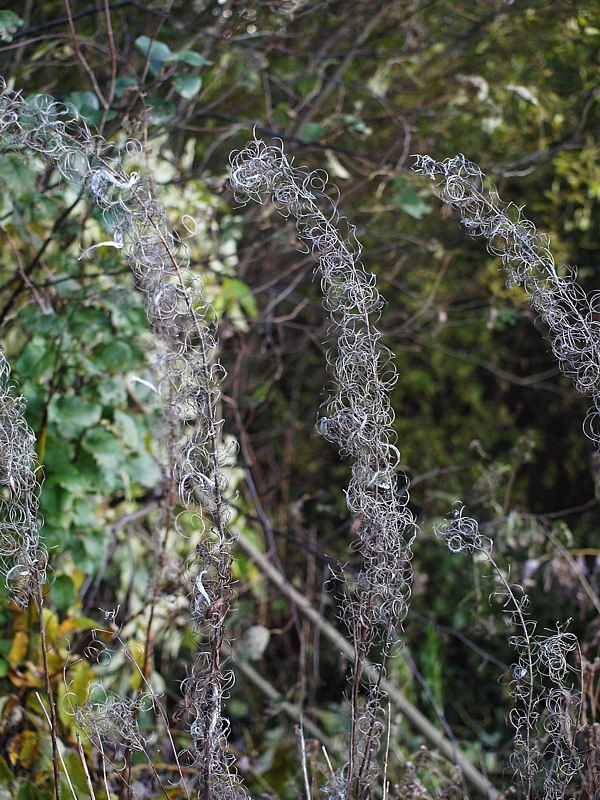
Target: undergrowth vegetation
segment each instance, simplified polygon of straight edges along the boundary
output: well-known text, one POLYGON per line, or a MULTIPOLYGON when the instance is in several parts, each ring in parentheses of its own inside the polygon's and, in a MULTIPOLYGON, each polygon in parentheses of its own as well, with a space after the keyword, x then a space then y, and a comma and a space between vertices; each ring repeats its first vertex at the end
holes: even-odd
MULTIPOLYGON (((600 431, 600 300, 592 268, 559 266, 569 251, 559 232, 556 253, 519 204, 499 197, 521 162, 487 170, 502 180, 501 191, 464 155, 435 161, 441 137, 424 109, 418 126, 401 119, 405 139, 378 161, 365 148, 386 105, 395 56, 365 80, 373 108, 345 96, 361 85, 342 78, 399 14, 398 3, 381 2, 360 20, 337 16, 328 47, 350 46, 347 56, 328 56, 317 22, 341 11, 337 2, 197 3, 198 13, 215 19, 204 44, 166 7, 148 6, 161 20, 150 38, 124 3, 77 11, 66 0, 66 18, 41 22, 42 40, 57 63, 72 56, 91 90, 68 78, 64 92, 21 91, 14 76, 0 82, 1 283, 0 435, 0 799, 303 798, 307 800, 586 800, 600 796, 600 643, 596 532, 600 431), (321 45, 315 82, 299 71, 286 105, 272 103, 292 67, 287 36, 304 25, 321 45), (229 92, 240 109, 255 90, 264 96, 268 125, 235 124, 225 121, 229 92), (107 47, 94 63, 94 40, 77 36, 76 24, 89 16, 102 22, 107 47), (210 115, 208 146, 197 144, 197 98, 210 115), (254 50, 259 25, 274 25, 282 38, 254 50), (513 372, 491 357, 495 348, 514 349, 513 372), (249 49, 232 74, 228 42, 249 49), (289 153, 315 143, 311 169, 289 153), (346 165, 364 171, 364 185, 349 186, 346 165), (69 30, 69 47, 49 33, 55 24, 69 30), (586 457, 587 487, 573 470, 586 457), (281 57, 279 72, 266 66, 273 50, 281 57), (522 401, 515 386, 536 396, 522 401)), ((501 132, 500 102, 481 75, 456 73, 460 90, 451 104, 460 131, 467 106, 485 105, 485 135, 501 132)), ((597 102, 590 99, 560 160, 573 144, 581 161, 563 168, 570 198, 577 198, 597 102)), ((446 24, 417 3, 400 25, 412 59, 429 50, 418 26, 446 24)), ((23 59, 18 13, 1 11, 0 36, 23 59)), ((503 32, 515 13, 490 0, 490 16, 475 20, 503 32)), ((596 28, 582 12, 568 30, 588 46, 596 28)), ((589 251, 589 208, 582 199, 575 226, 589 251)), ((539 111, 536 95, 516 82, 502 88, 539 111)), ((551 39, 561 59, 588 58, 576 48, 564 53, 551 39)))

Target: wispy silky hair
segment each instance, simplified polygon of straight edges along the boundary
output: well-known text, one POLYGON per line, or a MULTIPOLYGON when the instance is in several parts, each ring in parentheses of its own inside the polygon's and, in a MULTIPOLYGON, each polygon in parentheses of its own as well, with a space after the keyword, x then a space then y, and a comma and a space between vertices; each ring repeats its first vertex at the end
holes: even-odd
POLYGON ((35 436, 25 418, 25 399, 21 396, 14 396, 10 368, 4 353, 0 349, 0 485, 6 488, 0 500, 0 572, 13 599, 22 606, 27 606, 31 598, 45 582, 46 576, 47 552, 40 540, 40 530, 42 523, 39 513, 39 495, 41 479, 35 445, 35 436))
POLYGON ((468 161, 461 154, 440 163, 426 155, 418 155, 413 169, 436 181, 435 192, 444 202, 458 211, 462 222, 471 236, 483 236, 487 241, 487 250, 500 258, 508 274, 507 282, 509 286, 521 285, 529 296, 531 304, 539 313, 551 332, 552 349, 562 372, 570 377, 579 392, 592 398, 593 404, 585 418, 584 429, 587 435, 600 450, 600 292, 596 291, 588 295, 576 281, 576 269, 563 267, 558 272, 550 249, 548 236, 537 232, 534 224, 522 215, 522 207, 502 202, 495 187, 476 165, 468 161))
POLYGON ((534 790, 541 800, 563 800, 566 788, 582 765, 575 740, 580 727, 581 682, 575 687, 572 675, 577 672, 577 666, 571 663, 574 654, 581 665, 581 654, 576 636, 557 625, 556 633, 536 634, 536 622, 528 616, 529 599, 520 586, 510 585, 494 558, 492 541, 480 533, 478 521, 464 514, 464 507, 457 505, 452 515, 434 528, 436 536, 443 541, 451 552, 477 553, 480 560, 489 563, 495 574, 498 588, 495 594, 501 599, 508 624, 517 632, 508 639, 516 654, 516 660, 511 666, 510 691, 514 704, 507 717, 515 733, 510 763, 516 777, 522 785, 528 799, 534 790))
MULTIPOLYGON (((225 619, 233 598, 231 587, 232 548, 235 540, 228 527, 229 518, 223 495, 225 484, 221 469, 227 456, 220 447, 222 422, 218 414, 219 384, 226 373, 216 361, 217 327, 215 311, 204 296, 202 281, 189 271, 189 254, 184 242, 171 230, 164 206, 155 199, 148 183, 124 169, 122 158, 141 155, 140 143, 130 141, 118 150, 98 135, 93 135, 71 107, 41 95, 28 102, 0 82, 0 141, 3 149, 15 150, 27 157, 34 153, 94 201, 102 213, 110 239, 88 249, 81 257, 89 257, 98 247, 109 246, 120 251, 133 270, 136 285, 144 294, 148 321, 159 345, 159 391, 168 419, 181 434, 173 447, 171 484, 185 509, 201 506, 203 512, 195 515, 197 544, 189 566, 192 599, 191 608, 201 649, 184 687, 190 716, 191 745, 187 754, 199 773, 199 791, 202 797, 229 800, 245 796, 235 777, 227 749, 227 723, 222 715, 222 700, 231 676, 222 670, 221 657, 225 619)), ((13 540, 21 547, 35 532, 24 510, 22 522, 18 512, 12 513, 20 529, 13 540)), ((190 217, 184 218, 185 236, 194 235, 195 221, 190 217)), ((12 569, 10 579, 16 581, 16 572, 12 569)), ((19 553, 18 564, 27 560, 19 553)))
MULTIPOLYGON (((352 457, 352 477, 346 493, 348 508, 359 520, 356 546, 363 558, 359 574, 342 601, 342 612, 359 656, 354 668, 355 687, 363 679, 361 661, 379 636, 385 658, 391 639, 390 631, 406 617, 411 587, 411 548, 418 527, 408 506, 408 494, 399 492, 399 477, 404 488, 407 478, 398 471, 400 456, 392 427, 394 416, 387 394, 398 378, 391 353, 381 342, 381 333, 375 326, 384 305, 373 274, 365 270, 360 259, 361 251, 355 232, 324 193, 327 177, 321 172, 309 172, 294 167, 288 160, 279 142, 268 144, 256 139, 231 157, 231 185, 238 200, 264 202, 269 199, 283 216, 295 218, 298 237, 318 262, 324 306, 331 320, 330 334, 335 343, 327 357, 336 388, 327 403, 327 414, 318 421, 318 430, 324 438, 337 444, 343 456, 352 457)), ((371 686, 365 704, 353 698, 351 753, 346 779, 354 798, 368 795, 382 724, 377 686, 371 686)))
POLYGON ((398 492, 398 480, 406 477, 398 471, 400 456, 392 427, 394 415, 387 395, 397 379, 392 353, 381 343, 381 334, 375 325, 384 304, 376 286, 376 276, 366 271, 360 261, 361 249, 354 232, 323 193, 326 185, 324 174, 297 169, 290 164, 280 145, 254 140, 242 151, 232 155, 231 184, 238 200, 264 202, 269 197, 281 214, 295 218, 299 238, 307 245, 318 263, 324 304, 332 323, 330 332, 335 344, 327 356, 335 381, 335 392, 327 403, 327 415, 318 420, 318 431, 325 438, 338 445, 343 455, 353 457, 352 478, 346 493, 348 507, 360 520, 358 545, 364 560, 357 582, 356 598, 348 609, 351 621, 370 628, 377 624, 394 625, 406 616, 410 591, 410 548, 416 533, 415 519, 407 506, 409 495, 398 492), (327 208, 328 216, 320 209, 319 203, 327 208), (343 236, 338 228, 347 228, 343 236))
POLYGON ((146 751, 147 742, 140 729, 139 722, 140 715, 153 709, 154 697, 148 692, 138 694, 135 698, 123 698, 112 692, 107 692, 101 684, 91 684, 87 690, 88 699, 86 703, 77 707, 73 715, 78 725, 94 743, 99 750, 104 748, 109 742, 115 758, 127 748, 140 751, 146 751))

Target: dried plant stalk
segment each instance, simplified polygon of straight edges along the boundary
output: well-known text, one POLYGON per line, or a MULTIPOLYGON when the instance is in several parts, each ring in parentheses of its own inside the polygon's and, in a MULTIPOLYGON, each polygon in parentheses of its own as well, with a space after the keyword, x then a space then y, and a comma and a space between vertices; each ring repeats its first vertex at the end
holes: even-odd
POLYGON ((404 487, 408 480, 398 470, 400 458, 392 427, 394 415, 387 396, 397 377, 391 352, 381 343, 381 334, 375 325, 383 306, 374 274, 366 272, 360 260, 361 249, 352 226, 338 216, 336 207, 324 194, 326 179, 323 173, 293 168, 279 143, 266 144, 255 139, 243 151, 232 154, 231 186, 241 202, 271 200, 282 215, 294 218, 299 238, 318 262, 325 307, 329 314, 335 345, 328 358, 336 389, 327 404, 327 415, 319 420, 318 430, 326 439, 337 444, 343 455, 352 457, 352 477, 346 493, 348 508, 359 520, 357 547, 362 557, 361 570, 343 598, 342 613, 356 647, 352 695, 352 722, 350 760, 343 779, 345 796, 357 799, 369 796, 376 771, 375 759, 384 725, 381 716, 381 694, 378 684, 369 683, 365 700, 360 699, 359 688, 364 679, 363 664, 375 640, 382 645, 384 662, 392 640, 391 632, 407 613, 411 586, 411 548, 418 527, 408 506, 408 493, 400 494, 399 477, 404 487))
POLYGON ((41 519, 38 512, 40 487, 38 461, 35 449, 35 436, 25 418, 25 399, 12 394, 10 366, 4 354, 0 349, 0 485, 6 487, 6 494, 0 498, 0 572, 13 599, 22 606, 27 606, 32 596, 37 597, 39 587, 45 583, 46 577, 47 552, 40 540, 41 519))
MULTIPOLYGON (((70 107, 43 95, 26 102, 2 82, 0 86, 0 138, 3 148, 17 151, 27 158, 35 154, 91 198, 101 210, 110 238, 89 248, 84 257, 103 245, 119 249, 133 270, 137 286, 144 294, 149 324, 159 343, 159 390, 168 420, 180 427, 181 435, 173 447, 173 481, 184 509, 199 507, 196 549, 189 567, 191 583, 191 610, 198 631, 199 653, 185 686, 192 742, 187 754, 199 772, 202 797, 229 800, 245 796, 236 779, 227 748, 228 724, 222 714, 222 700, 232 676, 221 667, 221 648, 225 638, 224 622, 232 600, 231 579, 232 548, 236 538, 229 532, 222 467, 226 455, 220 446, 222 423, 218 413, 219 385, 225 373, 216 360, 216 314, 204 296, 202 282, 188 270, 189 256, 184 242, 171 230, 164 206, 154 198, 150 187, 136 172, 126 173, 122 159, 141 155, 140 143, 131 140, 119 149, 92 132, 70 107)), ((35 542, 34 507, 35 492, 28 485, 24 495, 29 505, 16 520, 21 527, 15 539, 21 549, 17 561, 24 580, 26 566, 31 560, 29 542, 35 542)), ((193 219, 183 220, 188 233, 193 233, 193 219)), ((14 581, 19 572, 11 568, 8 576, 14 581)), ((7 479, 18 480, 13 472, 6 471, 7 479)), ((29 473, 23 472, 23 481, 30 481, 29 473)))
POLYGON ((558 360, 561 371, 571 379, 576 389, 593 400, 583 425, 586 434, 600 450, 600 292, 586 293, 576 281, 577 270, 568 266, 557 269, 550 249, 548 236, 537 231, 534 224, 524 216, 520 207, 502 202, 495 187, 478 166, 459 155, 441 162, 424 155, 417 157, 414 169, 436 182, 435 191, 444 202, 458 211, 463 224, 471 236, 483 236, 487 241, 487 248, 490 253, 501 258, 508 275, 508 286, 522 286, 529 296, 532 307, 538 311, 550 330, 553 353, 558 360))

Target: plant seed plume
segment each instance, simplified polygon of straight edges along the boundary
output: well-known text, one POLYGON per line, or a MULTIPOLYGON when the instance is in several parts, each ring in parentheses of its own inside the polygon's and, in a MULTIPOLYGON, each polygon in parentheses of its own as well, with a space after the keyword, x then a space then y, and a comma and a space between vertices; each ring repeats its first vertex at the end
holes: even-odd
POLYGON ((0 572, 13 599, 22 606, 27 606, 31 597, 46 580, 47 552, 40 540, 41 518, 39 514, 39 494, 40 488, 38 459, 35 449, 35 435, 25 419, 25 399, 21 396, 14 397, 12 392, 10 367, 4 353, 0 349, 0 486, 4 487, 0 501, 0 572))
MULTIPOLYGON (((408 505, 408 493, 401 495, 398 484, 408 482, 399 471, 400 456, 392 427, 394 416, 388 394, 398 378, 391 353, 382 343, 377 324, 384 302, 377 289, 375 275, 365 270, 360 259, 361 249, 352 226, 338 214, 336 206, 324 193, 328 177, 322 172, 309 172, 292 166, 279 142, 268 144, 254 138, 243 150, 231 155, 231 186, 240 202, 270 200, 283 216, 294 218, 299 239, 317 261, 323 295, 323 304, 331 319, 330 333, 335 343, 327 357, 336 388, 327 403, 327 415, 318 420, 318 433, 338 446, 342 455, 352 457, 352 476, 346 492, 347 505, 359 522, 356 546, 362 557, 360 572, 342 599, 342 614, 356 647, 357 659, 353 667, 353 686, 364 684, 363 661, 377 639, 381 644, 385 659, 391 645, 393 630, 407 615, 411 586, 411 548, 418 528, 408 505)), ((343 769, 348 795, 358 799, 369 796, 376 771, 376 758, 383 729, 381 697, 377 684, 365 685, 367 696, 364 703, 353 693, 350 756, 348 767, 343 769)))
POLYGON ((508 626, 517 632, 508 639, 516 654, 516 660, 510 668, 510 693, 514 704, 506 718, 515 732, 510 764, 527 797, 537 796, 542 800, 562 800, 571 781, 583 764, 575 741, 581 726, 580 713, 581 689, 571 677, 579 672, 576 664, 582 664, 577 637, 557 624, 556 633, 536 634, 536 622, 528 615, 529 599, 521 587, 510 584, 492 555, 493 542, 481 533, 476 519, 465 515, 463 506, 457 504, 451 516, 435 527, 435 535, 443 541, 452 553, 468 552, 492 567, 497 585, 495 594, 501 602, 508 626))
MULTIPOLYGON (((222 422, 218 410, 223 369, 217 361, 217 324, 215 311, 204 296, 202 281, 189 270, 189 254, 184 240, 171 229, 164 206, 155 198, 149 184, 136 172, 127 172, 123 165, 126 158, 139 158, 143 151, 138 141, 128 141, 120 149, 93 133, 71 107, 42 94, 27 102, 0 81, 0 138, 3 149, 15 151, 27 158, 37 156, 45 166, 53 168, 100 208, 109 239, 90 248, 81 255, 86 258, 100 246, 117 248, 133 271, 136 287, 143 293, 148 321, 161 353, 157 367, 159 390, 167 420, 181 432, 171 452, 172 481, 184 509, 199 507, 196 551, 190 563, 191 604, 200 650, 189 680, 184 685, 190 716, 191 745, 187 754, 201 776, 199 790, 204 796, 220 800, 245 796, 238 785, 227 749, 227 723, 222 715, 223 696, 231 676, 222 670, 221 657, 225 619, 233 598, 231 587, 232 549, 236 539, 228 529, 229 515, 224 500, 225 482, 221 471, 228 454, 221 447, 222 422)), ((21 405, 10 401, 6 390, 8 374, 3 362, 0 366, 4 407, 2 438, 21 435, 23 452, 11 451, 29 466, 17 471, 9 448, 3 473, 16 484, 5 507, 7 523, 3 539, 7 549, 4 572, 16 587, 26 586, 28 571, 46 564, 39 554, 36 517, 37 497, 34 486, 33 436, 20 420, 21 405), (7 563, 8 556, 14 559, 14 568, 7 563)), ((112 701, 105 714, 107 725, 121 706, 112 701)), ((193 218, 185 217, 185 236, 194 234, 193 218)), ((106 727, 99 722, 98 733, 106 727)))
POLYGON ((586 293, 576 281, 576 268, 557 269, 550 249, 548 236, 537 231, 534 224, 524 216, 520 207, 502 202, 495 187, 477 166, 460 155, 438 162, 426 155, 418 155, 413 169, 436 182, 435 190, 440 199, 458 211, 461 221, 471 236, 483 236, 487 241, 488 253, 501 257, 509 286, 521 285, 528 295, 532 306, 540 315, 549 328, 553 352, 563 373, 569 377, 578 391, 592 399, 593 403, 586 416, 583 430, 600 450, 600 292, 586 293))

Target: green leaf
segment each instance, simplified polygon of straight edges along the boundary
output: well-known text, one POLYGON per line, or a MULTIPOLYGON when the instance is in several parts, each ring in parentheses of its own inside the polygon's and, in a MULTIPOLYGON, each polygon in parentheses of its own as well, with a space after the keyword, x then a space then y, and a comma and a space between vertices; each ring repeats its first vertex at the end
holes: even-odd
POLYGON ((12 35, 22 26, 24 21, 15 12, 8 10, 0 11, 0 39, 3 41, 8 42, 12 41, 13 36, 12 35))
POLYGON ((161 474, 156 462, 149 453, 143 452, 129 458, 127 465, 127 470, 131 478, 139 484, 148 488, 152 488, 159 482, 161 474))
POLYGON ((25 345, 16 361, 14 366, 16 372, 30 379, 40 378, 46 375, 51 371, 53 364, 53 359, 49 349, 50 343, 38 337, 34 337, 25 345))
POLYGON ((59 474, 67 465, 71 466, 74 458, 74 447, 72 443, 66 443, 58 436, 53 431, 49 431, 47 435, 46 446, 45 467, 48 472, 48 479, 52 480, 53 473, 59 474))
POLYGON ((202 85, 202 80, 200 76, 192 74, 180 72, 176 72, 174 76, 174 82, 177 93, 186 99, 190 99, 196 96, 199 92, 202 85))
POLYGON ((127 401, 127 392, 125 383, 122 377, 110 378, 107 376, 100 384, 98 388, 98 401, 106 408, 112 408, 121 405, 127 401))
POLYGON ((18 792, 17 800, 46 800, 47 793, 40 794, 38 791, 38 787, 33 783, 29 781, 24 781, 21 785, 18 792))
POLYGON ((149 119, 150 123, 154 125, 164 125, 169 123, 174 117, 176 113, 176 109, 173 103, 165 100, 153 98, 148 100, 148 104, 150 108, 149 119))
MULTIPOLYGON (((11 154, 5 154, 0 159, 0 180, 4 186, 7 196, 3 199, 7 208, 11 206, 11 199, 18 201, 18 200, 27 202, 33 198, 35 191, 35 180, 34 175, 31 169, 19 159, 11 154)), ((35 198, 39 198, 39 193, 35 198)))
POLYGON ((76 109, 80 116, 90 121, 95 124, 99 122, 101 115, 99 102, 97 96, 93 92, 88 91, 84 92, 74 92, 66 96, 66 101, 72 105, 76 109))
POLYGON ((159 40, 153 41, 147 36, 141 36, 136 39, 135 44, 136 49, 144 56, 149 56, 151 62, 161 66, 166 62, 175 60, 176 57, 167 44, 159 40))
POLYGON ((302 127, 299 133, 299 137, 303 142, 310 143, 318 141, 321 139, 324 133, 325 129, 323 125, 319 123, 313 123, 311 122, 302 127))
POLYGON ((46 337, 57 337, 63 334, 65 327, 65 320, 57 314, 45 314, 40 316, 38 310, 32 306, 27 309, 33 312, 29 318, 22 317, 25 326, 30 325, 35 325, 35 329, 37 333, 46 337))
POLYGON ((124 336, 131 335, 145 331, 147 326, 145 311, 141 305, 131 305, 137 301, 137 296, 129 296, 127 305, 107 297, 106 304, 110 311, 112 321, 115 327, 119 329, 124 336))
POLYGON ((222 298, 225 309, 237 302, 250 318, 256 318, 258 315, 258 309, 255 298, 250 287, 242 281, 236 278, 224 277, 222 283, 222 298))
POLYGON ((97 526, 98 522, 93 505, 88 498, 74 498, 72 507, 73 511, 73 522, 80 528, 93 528, 97 526))
POLYGON ((105 557, 105 553, 104 548, 98 548, 91 542, 97 542, 97 539, 91 535, 89 531, 85 531, 85 535, 78 539, 71 539, 68 549, 73 560, 82 571, 88 574, 92 574, 105 557), (88 550, 93 550, 92 554, 88 553, 88 550))
POLYGON ((393 197, 393 201, 404 211, 412 217, 416 219, 420 219, 430 212, 431 206, 427 203, 416 193, 412 187, 406 185, 402 179, 397 179, 392 183, 395 190, 393 197))
MULTIPOLYGON (((64 758, 66 770, 69 776, 70 782, 76 792, 77 797, 86 798, 90 795, 84 770, 80 759, 77 753, 71 752, 65 754, 64 758)), ((69 785, 63 787, 64 797, 69 797, 70 791, 69 785)))
POLYGON ((100 532, 95 535, 88 533, 83 540, 83 548, 88 557, 89 561, 93 566, 97 566, 105 557, 105 548, 104 537, 100 532))
POLYGON ((52 400, 49 407, 48 420, 55 423, 59 434, 68 438, 74 436, 95 425, 100 421, 102 414, 102 408, 98 403, 89 402, 82 398, 75 395, 56 395, 52 400))
POLYGON ((73 92, 67 96, 66 100, 75 106, 79 110, 85 108, 89 108, 95 111, 98 111, 100 107, 96 94, 90 91, 86 91, 84 92, 73 92))
POLYGON ((76 588, 71 578, 66 575, 58 575, 50 587, 50 597, 55 608, 60 610, 69 608, 74 604, 77 595, 76 588))
POLYGON ((53 486, 51 481, 44 491, 41 506, 47 524, 44 529, 45 533, 45 539, 49 540, 49 531, 55 524, 59 529, 69 527, 72 521, 72 507, 75 499, 75 495, 68 491, 58 486, 53 486))
POLYGON ((197 67, 202 66, 208 66, 213 64, 213 62, 206 59, 200 54, 191 50, 186 50, 176 54, 176 60, 182 62, 186 63, 191 66, 197 67))
POLYGON ((125 445, 132 450, 137 450, 141 444, 141 440, 140 433, 136 424, 135 417, 131 414, 118 409, 114 415, 114 423, 125 445))
POLYGON ((96 342, 101 334, 106 333, 112 335, 112 332, 109 319, 105 309, 94 305, 80 307, 73 313, 70 324, 69 329, 73 336, 83 342, 96 342))
POLYGON ((129 89, 136 88, 138 87, 137 81, 132 78, 126 77, 118 77, 115 82, 115 94, 117 98, 122 98, 126 94, 129 89))
POLYGON ((0 755, 0 783, 5 786, 8 786, 13 779, 13 775, 7 763, 4 758, 0 755))
POLYGON ((120 464, 124 458, 124 453, 122 445, 118 438, 108 431, 100 427, 96 427, 85 434, 83 441, 83 446, 87 451, 91 453, 96 461, 116 466, 120 464))
POLYGON ((113 340, 105 344, 101 345, 94 350, 94 360, 98 363, 105 369, 108 374, 121 374, 129 369, 129 364, 132 353, 131 349, 125 341, 113 340))
POLYGON ((79 467, 71 463, 63 463, 60 467, 56 474, 49 476, 49 484, 54 483, 72 493, 76 493, 89 488, 89 481, 85 480, 85 475, 79 467))

